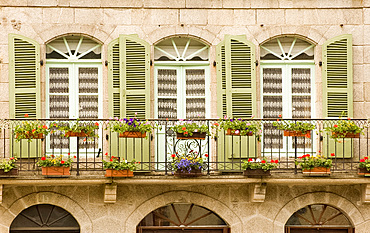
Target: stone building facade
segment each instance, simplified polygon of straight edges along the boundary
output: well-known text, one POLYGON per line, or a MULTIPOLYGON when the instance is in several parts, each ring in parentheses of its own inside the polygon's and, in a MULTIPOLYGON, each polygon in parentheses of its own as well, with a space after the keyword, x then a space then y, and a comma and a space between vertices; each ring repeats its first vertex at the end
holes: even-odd
MULTIPOLYGON (((282 58, 280 63, 266 62, 264 57, 279 48, 280 38, 292 38, 283 47, 301 41, 302 47, 296 51, 297 56, 303 53, 310 58, 297 61, 305 69, 311 69, 312 90, 309 94, 312 108, 308 110, 310 118, 326 118, 328 113, 322 110, 326 102, 323 91, 323 82, 325 62, 323 48, 333 38, 339 38, 344 35, 348 37, 347 72, 353 76, 347 80, 349 86, 345 109, 350 117, 366 120, 370 115, 370 95, 366 93, 370 86, 370 81, 367 77, 370 69, 370 1, 366 0, 197 0, 92 0, 1 0, 0 5, 0 97, 1 119, 15 118, 12 76, 13 71, 11 37, 37 44, 40 65, 38 69, 39 98, 35 118, 51 118, 50 101, 50 67, 59 67, 52 54, 64 37, 68 40, 74 36, 99 45, 94 49, 100 57, 86 62, 96 68, 101 78, 98 87, 99 119, 109 118, 114 112, 111 84, 114 47, 125 38, 135 38, 148 44, 150 66, 147 64, 150 89, 146 92, 150 111, 144 113, 147 118, 157 118, 159 114, 157 84, 158 67, 168 67, 176 59, 163 52, 157 56, 158 52, 172 46, 170 38, 186 38, 175 42, 185 47, 187 39, 197 42, 193 52, 207 46, 207 55, 199 55, 201 62, 189 55, 190 63, 207 74, 209 94, 205 94, 205 113, 202 117, 215 118, 223 115, 219 113, 220 97, 216 90, 220 90, 218 77, 222 61, 218 47, 227 38, 238 39, 255 50, 251 59, 254 73, 252 77, 255 87, 251 94, 254 102, 252 113, 264 119, 262 78, 265 68, 274 68, 276 64, 284 64, 294 69, 294 59, 282 58), (161 55, 167 56, 167 60, 160 60, 161 55), (264 50, 261 46, 272 49, 264 50)), ((17 217, 30 207, 46 204, 61 207, 78 222, 79 231, 72 227, 64 231, 69 232, 95 233, 106 232, 137 233, 143 219, 157 209, 173 204, 192 204, 204 208, 222 219, 226 225, 220 224, 220 228, 206 229, 197 225, 187 228, 183 225, 172 229, 140 229, 140 232, 178 232, 183 229, 187 232, 197 233, 298 232, 314 232, 319 228, 323 232, 349 232, 366 233, 370 227, 370 181, 351 173, 337 174, 331 177, 304 177, 300 174, 274 173, 272 178, 245 178, 240 175, 216 174, 194 179, 179 179, 171 176, 157 175, 136 176, 130 179, 103 178, 103 172, 91 174, 87 172, 68 178, 45 178, 38 174, 24 172, 22 176, 0 178, 0 232, 25 232, 32 228, 11 227, 17 217), (304 217, 312 212, 313 219, 299 225, 291 217, 296 213, 304 217), (339 216, 342 218, 329 225, 332 216, 339 216), (331 213, 324 221, 320 216, 324 216, 325 210, 331 213)), ((66 59, 67 65, 79 64, 71 51, 66 59)), ((1 152, 6 149, 5 157, 9 157, 8 148, 0 148, 1 152)), ((367 151, 368 145, 363 143, 362 150, 367 151)), ((1 135, 1 139, 9 140, 9 136, 1 135)), ((290 110, 289 116, 294 118, 294 111, 290 110)), ((182 68, 189 64, 181 63, 182 68)))

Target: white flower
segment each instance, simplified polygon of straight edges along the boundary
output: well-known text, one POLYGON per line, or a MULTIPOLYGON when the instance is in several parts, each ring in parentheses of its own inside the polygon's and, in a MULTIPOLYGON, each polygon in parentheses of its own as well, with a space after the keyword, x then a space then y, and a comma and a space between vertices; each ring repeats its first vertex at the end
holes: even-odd
POLYGON ((125 160, 125 164, 126 163, 129 161, 125 160))
POLYGON ((239 134, 241 132, 239 130, 235 130, 235 134, 239 134))
POLYGON ((257 158, 256 161, 257 162, 261 162, 261 159, 257 158))
POLYGON ((198 129, 195 129, 194 132, 198 132, 198 129))

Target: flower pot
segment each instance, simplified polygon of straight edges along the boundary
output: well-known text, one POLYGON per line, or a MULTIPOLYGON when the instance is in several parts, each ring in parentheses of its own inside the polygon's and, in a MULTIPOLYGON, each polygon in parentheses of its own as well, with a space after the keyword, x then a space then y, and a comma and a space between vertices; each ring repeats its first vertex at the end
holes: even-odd
POLYGON ((84 132, 77 132, 70 131, 66 132, 64 136, 67 137, 89 137, 89 135, 84 132))
POLYGON ((181 134, 183 133, 177 133, 177 139, 200 139, 204 140, 206 136, 206 133, 194 132, 192 136, 181 134))
POLYGON ((4 169, 0 169, 0 175, 3 176, 14 176, 18 175, 18 169, 16 168, 12 168, 14 169, 9 170, 11 171, 5 172, 4 169))
MULTIPOLYGON (((239 129, 239 133, 235 133, 235 130, 233 129, 229 129, 231 128, 227 129, 226 135, 240 136, 240 131, 239 129), (233 132, 234 130, 234 134, 233 132)), ((249 132, 245 135, 242 136, 253 136, 253 132, 249 132)))
POLYGON ((332 138, 360 138, 360 133, 356 133, 344 132, 342 133, 332 132, 332 138))
POLYGON ((69 176, 70 174, 70 167, 57 166, 54 166, 50 167, 42 167, 42 175, 51 176, 69 176))
POLYGON ((180 169, 182 170, 176 170, 174 174, 177 177, 187 178, 192 177, 197 177, 202 176, 202 174, 201 169, 192 169, 189 173, 189 171, 185 169, 180 169))
POLYGON ((292 131, 284 130, 284 136, 300 137, 304 137, 311 138, 311 131, 307 131, 306 134, 305 134, 300 131, 292 131))
POLYGON ((17 139, 20 135, 24 136, 25 139, 44 139, 44 134, 42 133, 37 134, 27 133, 17 133, 16 136, 17 139))
POLYGON ((128 138, 145 138, 146 136, 146 131, 145 133, 132 131, 127 131, 122 133, 121 134, 120 132, 119 137, 128 138))
POLYGON ((244 176, 246 176, 251 178, 258 177, 262 177, 271 176, 271 170, 264 171, 263 169, 247 169, 243 171, 244 176))
POLYGON ((358 168, 358 175, 367 176, 365 177, 370 176, 370 171, 369 171, 365 168, 358 168))
POLYGON ((106 169, 106 172, 105 177, 132 177, 134 176, 133 171, 127 170, 120 170, 110 169, 106 169))
POLYGON ((314 167, 313 169, 307 170, 308 169, 302 170, 302 172, 303 174, 308 175, 314 176, 319 175, 319 176, 322 175, 330 175, 331 173, 330 168, 320 167, 314 167))

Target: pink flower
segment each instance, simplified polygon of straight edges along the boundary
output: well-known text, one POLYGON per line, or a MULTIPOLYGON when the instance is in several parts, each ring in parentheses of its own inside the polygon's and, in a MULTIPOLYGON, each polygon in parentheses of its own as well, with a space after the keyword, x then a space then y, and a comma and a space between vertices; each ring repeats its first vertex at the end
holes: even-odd
POLYGON ((235 134, 239 134, 241 132, 239 130, 235 130, 235 134))

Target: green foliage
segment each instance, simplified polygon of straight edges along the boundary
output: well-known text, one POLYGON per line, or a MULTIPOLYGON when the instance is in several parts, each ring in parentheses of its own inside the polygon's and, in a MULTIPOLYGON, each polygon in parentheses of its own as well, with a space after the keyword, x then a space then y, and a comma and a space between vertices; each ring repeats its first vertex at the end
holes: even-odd
POLYGON ((258 158, 258 159, 249 158, 247 161, 241 161, 243 162, 242 167, 244 170, 251 169, 261 169, 265 171, 267 171, 276 168, 278 164, 278 160, 272 160, 269 162, 268 162, 264 159, 262 159, 262 160, 258 158))
POLYGON ((114 120, 109 121, 108 125, 107 129, 108 128, 113 132, 121 133, 128 132, 135 132, 148 133, 152 133, 152 132, 154 128, 146 119, 146 121, 142 121, 140 120, 135 117, 133 118, 129 118, 119 119, 117 118, 114 120))
POLYGON ((330 134, 332 139, 344 138, 346 135, 346 133, 351 133, 355 134, 360 133, 364 134, 363 131, 365 129, 358 126, 349 118, 346 119, 348 120, 344 120, 340 118, 341 119, 335 122, 337 123, 324 129, 330 134))
MULTIPOLYGON (((316 167, 320 167, 329 168, 332 166, 332 160, 325 157, 321 155, 312 156, 309 154, 307 154, 300 157, 298 158, 302 160, 299 163, 297 159, 295 162, 295 164, 300 166, 302 169, 303 170, 310 170, 316 167)), ((331 155, 331 156, 335 156, 333 152, 331 155)))
POLYGON ((73 160, 68 156, 69 157, 65 160, 63 159, 63 155, 58 156, 50 155, 51 156, 47 156, 41 157, 41 158, 37 163, 38 166, 45 167, 70 167, 72 164, 73 160))
POLYGON ((367 171, 370 171, 370 162, 368 157, 364 157, 363 159, 360 159, 359 167, 362 168, 366 168, 367 171))
POLYGON ((61 135, 68 138, 70 136, 66 135, 67 132, 80 133, 84 133, 88 135, 90 137, 98 137, 97 130, 98 128, 99 130, 99 124, 98 122, 92 123, 94 122, 86 122, 82 123, 77 119, 78 120, 74 122, 64 123, 60 123, 60 125, 59 125, 55 123, 53 125, 59 130, 65 132, 61 135))
POLYGON ((305 134, 314 129, 315 129, 315 125, 311 123, 306 123, 298 121, 297 122, 287 121, 283 121, 279 122, 279 118, 278 121, 274 122, 273 121, 273 126, 278 127, 276 128, 280 130, 293 131, 297 131, 302 133, 305 134))
POLYGON ((243 119, 239 118, 240 119, 221 119, 216 123, 213 124, 213 128, 219 129, 218 128, 219 125, 220 129, 226 130, 231 129, 231 132, 234 133, 239 134, 239 132, 241 136, 244 136, 251 132, 255 135, 258 141, 261 141, 261 132, 262 134, 261 125, 261 121, 247 121, 243 119))
POLYGON ((137 163, 134 159, 130 162, 126 161, 128 160, 120 161, 120 158, 119 158, 112 156, 111 157, 108 161, 103 160, 103 165, 105 169, 123 170, 128 170, 133 171, 137 169, 137 163))
POLYGON ((177 133, 183 134, 185 136, 193 136, 194 132, 205 133, 209 134, 209 129, 207 124, 203 124, 199 125, 197 123, 189 121, 181 121, 181 120, 174 125, 175 126, 170 127, 170 129, 177 133))
POLYGON ((48 127, 48 126, 38 121, 22 121, 21 124, 15 126, 15 127, 14 131, 15 139, 18 143, 21 139, 28 139, 28 142, 31 142, 32 139, 36 137, 40 134, 43 134, 44 136, 48 135, 51 131, 48 127))
POLYGON ((5 171, 3 172, 8 172, 14 168, 16 168, 16 164, 15 163, 17 159, 18 158, 13 157, 9 157, 11 158, 5 159, 0 160, 0 169, 2 169, 5 171))

